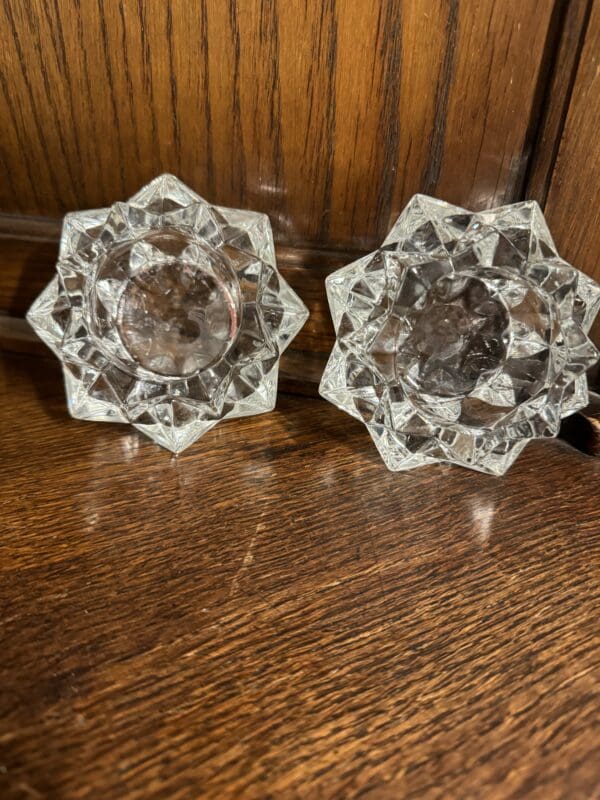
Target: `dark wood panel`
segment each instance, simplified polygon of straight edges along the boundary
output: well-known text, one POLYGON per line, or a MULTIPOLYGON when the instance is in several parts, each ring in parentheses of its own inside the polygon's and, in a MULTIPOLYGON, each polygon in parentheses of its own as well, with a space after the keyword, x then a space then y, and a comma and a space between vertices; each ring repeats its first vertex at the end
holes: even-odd
MULTIPOLYGON (((545 212, 562 255, 580 269, 600 280, 600 206, 598 202, 598 192, 600 184, 599 132, 600 128, 600 72, 598 66, 600 47, 600 2, 595 0, 592 9, 556 163, 548 195, 545 212)), ((600 325, 597 321, 594 330, 594 339, 600 342, 600 325)))
POLYGON ((552 29, 554 0, 427 0, 326 0, 312 3, 305 0, 200 0, 196 3, 129 0, 72 3, 67 0, 3 0, 0 4, 0 116, 0 155, 4 178, 0 186, 0 211, 58 216, 68 209, 102 206, 126 197, 163 170, 174 172, 215 203, 253 208, 270 213, 280 243, 362 249, 379 245, 392 220, 414 192, 425 191, 477 208, 514 199, 527 161, 531 123, 543 75, 545 46, 552 29))
POLYGON ((549 62, 547 82, 542 86, 543 96, 537 135, 530 161, 525 190, 527 197, 538 201, 542 208, 545 204, 554 168, 566 117, 571 99, 590 14, 594 0, 558 0, 555 9, 554 34, 550 37, 545 56, 549 62))
POLYGON ((600 457, 600 395, 591 391, 588 406, 584 414, 578 413, 563 420, 561 428, 561 436, 584 453, 596 457, 600 457))
POLYGON ((596 503, 600 464, 553 440, 530 445, 504 480, 442 466, 395 475, 385 470, 362 426, 323 402, 282 397, 275 413, 221 425, 176 459, 124 426, 76 422, 66 416, 60 372, 54 362, 12 357, 2 362, 0 419, 3 435, 1 496, 0 795, 4 798, 118 798, 132 800, 207 798, 376 798, 380 800, 450 798, 589 800, 600 791, 597 724, 600 506, 596 503))
POLYGON ((61 224, 60 220, 48 220, 0 215, 0 314, 15 317, 23 317, 29 306, 54 275, 57 258, 61 224))

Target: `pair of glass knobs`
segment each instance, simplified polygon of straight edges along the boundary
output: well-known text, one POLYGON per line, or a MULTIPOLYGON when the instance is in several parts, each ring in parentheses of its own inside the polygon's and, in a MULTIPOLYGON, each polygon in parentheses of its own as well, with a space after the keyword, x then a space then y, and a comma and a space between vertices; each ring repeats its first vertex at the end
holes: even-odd
MULTIPOLYGON (((600 356, 587 335, 600 305, 600 286, 560 258, 538 204, 524 202, 476 213, 418 194, 409 203, 378 250, 331 274, 325 282, 337 338, 320 384, 320 395, 365 424, 388 468, 402 471, 439 461, 499 475, 504 473, 531 439, 557 435, 561 419, 587 405, 586 371, 600 356)), ((77 419, 130 423, 162 446, 179 453, 222 420, 267 412, 275 408, 279 357, 307 320, 308 310, 277 270, 270 222, 265 214, 212 206, 174 176, 162 174, 127 201, 106 209, 69 213, 64 220, 56 275, 26 315, 32 327, 61 360, 70 413, 77 419)))

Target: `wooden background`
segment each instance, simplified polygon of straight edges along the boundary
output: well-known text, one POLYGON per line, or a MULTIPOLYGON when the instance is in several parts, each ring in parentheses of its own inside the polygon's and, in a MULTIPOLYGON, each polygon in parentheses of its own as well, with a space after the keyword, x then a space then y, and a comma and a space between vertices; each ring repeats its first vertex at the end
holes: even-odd
POLYGON ((213 203, 262 210, 271 216, 284 272, 311 307, 312 317, 287 360, 288 373, 315 380, 332 337, 321 283, 328 271, 381 242, 392 221, 413 193, 421 191, 476 209, 532 196, 545 205, 562 254, 587 272, 599 278, 600 218, 598 209, 600 97, 597 63, 600 39, 600 0, 199 0, 193 3, 182 0, 1 0, 0 5, 0 163, 3 179, 0 183, 0 338, 11 348, 30 335, 18 320, 52 272, 59 226, 52 222, 71 209, 103 206, 127 197, 159 172, 172 171, 213 203))
MULTIPOLYGON (((442 465, 398 475, 386 471, 361 425, 322 401, 282 395, 274 413, 219 426, 177 459, 127 428, 69 420, 56 360, 0 353, 0 798, 10 800, 303 800, 468 800, 591 800, 600 796, 598 742, 599 464, 560 440, 532 443, 503 480, 442 465)), ((476 209, 533 196, 543 205, 563 256, 600 279, 600 145, 600 0, 0 0, 0 345, 13 350, 37 349, 22 315, 53 273, 63 212, 123 200, 156 174, 172 171, 214 203, 262 210, 272 217, 281 269, 311 308, 311 317, 286 358, 284 387, 311 392, 333 338, 322 285, 327 272, 378 244, 410 195, 421 190, 476 209)))

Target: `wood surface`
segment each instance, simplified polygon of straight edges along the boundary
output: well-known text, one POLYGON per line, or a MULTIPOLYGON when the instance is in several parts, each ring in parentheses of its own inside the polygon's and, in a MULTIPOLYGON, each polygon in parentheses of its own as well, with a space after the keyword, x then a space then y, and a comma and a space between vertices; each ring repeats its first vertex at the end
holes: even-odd
POLYGON ((399 211, 414 191, 428 192, 475 209, 521 198, 526 187, 542 200, 554 160, 589 18, 590 2, 558 0, 401 0, 329 0, 320 4, 306 0, 203 0, 196 4, 142 0, 72 4, 64 0, 0 0, 0 115, 0 163, 5 178, 0 184, 0 337, 1 347, 16 350, 36 347, 21 324, 15 323, 53 274, 61 215, 69 209, 104 206, 127 196, 164 169, 176 173, 213 202, 262 210, 271 215, 281 270, 310 308, 311 317, 282 363, 286 389, 314 392, 334 337, 323 285, 327 273, 379 244, 399 211))
MULTIPOLYGON (((67 416, 59 366, 48 358, 0 355, 0 799, 5 800, 304 800, 522 800, 596 800, 600 795, 600 548, 599 463, 558 440, 533 443, 503 480, 444 466, 395 475, 386 471, 362 425, 321 401, 281 395, 275 413, 220 425, 177 459, 125 426, 76 422, 67 416)), ((322 284, 326 273, 379 244, 399 210, 417 190, 477 209, 532 196, 542 201, 562 255, 597 279, 600 98, 600 0, 199 0, 195 3, 157 0, 0 0, 0 347, 42 353, 22 319, 25 309, 52 276, 62 213, 124 199, 161 171, 174 172, 213 203, 264 210, 272 219, 282 272, 310 307, 312 317, 285 356, 281 387, 313 393, 333 337, 322 284)))
POLYGON ((174 172, 213 203, 261 210, 269 214, 281 244, 369 249, 379 244, 409 197, 419 190, 478 209, 513 199, 527 165, 540 88, 545 82, 545 52, 551 32, 556 0, 322 0, 199 0, 195 3, 154 0, 77 0, 1 0, 0 5, 0 151, 1 157, 0 212, 53 217, 72 209, 102 207, 129 196, 162 171, 174 172))
POLYGON ((537 139, 534 144, 528 169, 525 190, 528 198, 537 200, 542 208, 544 208, 555 165, 560 142, 573 93, 574 86, 594 0, 557 0, 555 7, 554 34, 550 37, 545 56, 548 62, 546 82, 542 89, 543 94, 538 125, 537 139))
MULTIPOLYGON (((561 249, 561 254, 572 263, 600 281, 600 205, 599 201, 600 181, 599 134, 600 126, 600 0, 595 0, 592 7, 568 113, 549 190, 545 212, 555 238, 561 249)), ((600 343, 600 325, 597 321, 594 330, 595 341, 600 343)))
POLYGON ((282 396, 273 414, 221 424, 177 459, 125 426, 77 422, 67 417, 58 365, 49 360, 5 356, 0 374, 2 443, 0 570, 0 796, 8 800, 37 798, 147 800, 306 798, 545 800, 590 800, 600 793, 598 613, 600 609, 598 464, 557 440, 532 443, 503 480, 446 466, 393 475, 384 468, 362 425, 323 402, 282 396))

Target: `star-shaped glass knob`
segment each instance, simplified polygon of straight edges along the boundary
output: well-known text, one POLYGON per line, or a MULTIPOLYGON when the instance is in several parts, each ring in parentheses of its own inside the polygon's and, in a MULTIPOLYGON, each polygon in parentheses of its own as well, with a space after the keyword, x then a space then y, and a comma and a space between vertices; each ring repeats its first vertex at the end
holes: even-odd
POLYGON ((125 203, 117 202, 111 208, 67 214, 64 221, 56 276, 31 306, 26 319, 62 362, 69 409, 74 418, 130 423, 168 450, 179 453, 221 420, 271 411, 275 406, 280 355, 307 320, 308 310, 277 271, 270 221, 264 214, 212 206, 175 177, 162 174, 125 203))
POLYGON ((588 396, 586 370, 597 361, 599 353, 587 335, 600 306, 600 286, 560 258, 540 209, 536 202, 524 202, 476 213, 419 194, 409 202, 380 249, 331 274, 325 283, 337 338, 320 385, 320 394, 335 405, 364 422, 388 468, 401 471, 436 462, 452 463, 493 474, 503 474, 531 439, 557 435, 561 419, 586 406, 588 396))

